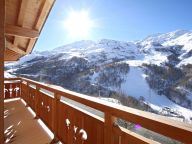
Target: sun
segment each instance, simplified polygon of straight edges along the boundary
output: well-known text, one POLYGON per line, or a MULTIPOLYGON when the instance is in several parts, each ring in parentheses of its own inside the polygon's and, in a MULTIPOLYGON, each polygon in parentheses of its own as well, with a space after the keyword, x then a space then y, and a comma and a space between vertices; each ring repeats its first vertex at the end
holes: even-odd
POLYGON ((82 10, 78 11, 72 10, 68 13, 68 15, 65 21, 64 22, 64 26, 67 32, 69 37, 72 38, 88 38, 90 35, 92 29, 95 25, 94 21, 90 18, 89 13, 87 10, 82 10))

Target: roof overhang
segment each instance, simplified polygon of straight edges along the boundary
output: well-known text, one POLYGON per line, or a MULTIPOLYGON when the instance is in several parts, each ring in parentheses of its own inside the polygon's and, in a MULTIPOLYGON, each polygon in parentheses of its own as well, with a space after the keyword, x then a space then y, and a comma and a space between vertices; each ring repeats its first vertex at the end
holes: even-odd
POLYGON ((31 52, 38 38, 48 16, 55 1, 56 0, 6 0, 5 3, 6 12, 5 17, 6 17, 5 24, 5 34, 6 44, 4 56, 4 61, 15 61, 19 59, 21 57, 31 52))

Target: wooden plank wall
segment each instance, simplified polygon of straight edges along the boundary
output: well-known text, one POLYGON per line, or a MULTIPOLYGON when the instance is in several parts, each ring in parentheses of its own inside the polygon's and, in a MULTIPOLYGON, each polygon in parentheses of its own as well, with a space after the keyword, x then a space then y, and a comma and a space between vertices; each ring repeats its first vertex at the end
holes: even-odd
POLYGON ((5 41, 4 35, 5 27, 5 0, 0 0, 0 143, 3 144, 4 142, 4 57, 5 41))

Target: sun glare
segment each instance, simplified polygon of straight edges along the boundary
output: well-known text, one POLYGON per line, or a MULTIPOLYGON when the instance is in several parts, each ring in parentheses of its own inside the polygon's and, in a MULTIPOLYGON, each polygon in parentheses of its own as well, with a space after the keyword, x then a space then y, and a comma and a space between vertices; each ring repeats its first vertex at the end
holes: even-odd
POLYGON ((91 30, 94 26, 95 24, 93 20, 92 21, 90 17, 89 16, 89 12, 85 10, 77 11, 71 10, 68 15, 68 16, 64 22, 64 26, 68 33, 68 36, 71 38, 88 38, 90 34, 91 30))

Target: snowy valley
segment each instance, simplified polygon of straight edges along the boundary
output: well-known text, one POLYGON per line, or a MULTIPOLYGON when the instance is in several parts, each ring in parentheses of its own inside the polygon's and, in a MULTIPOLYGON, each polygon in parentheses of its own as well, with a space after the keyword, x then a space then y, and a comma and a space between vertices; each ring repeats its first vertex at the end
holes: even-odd
POLYGON ((129 97, 129 101, 138 105, 139 109, 152 111, 164 115, 183 119, 188 122, 191 122, 192 116, 192 31, 177 30, 177 31, 161 34, 152 35, 140 41, 127 42, 105 39, 97 41, 86 40, 77 42, 56 48, 50 51, 39 52, 35 52, 22 58, 17 62, 11 63, 7 63, 5 67, 6 71, 6 76, 16 75, 36 80, 61 86, 67 89, 93 96, 118 99, 124 105, 130 106, 129 102, 125 103, 125 97, 129 97))

